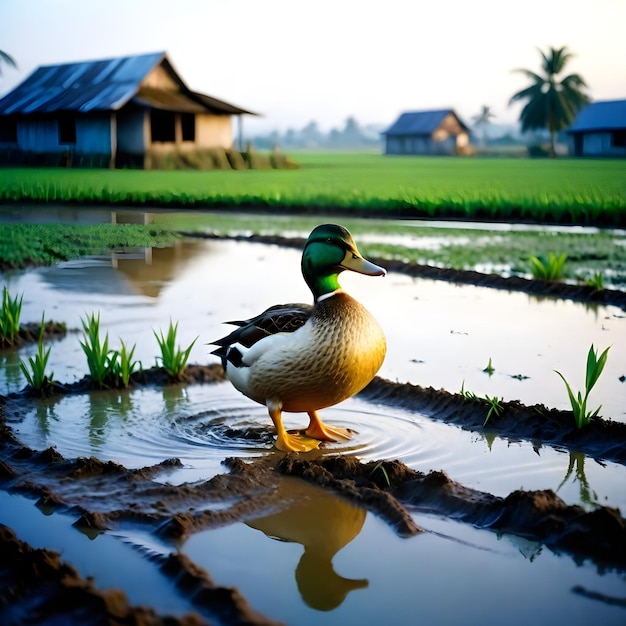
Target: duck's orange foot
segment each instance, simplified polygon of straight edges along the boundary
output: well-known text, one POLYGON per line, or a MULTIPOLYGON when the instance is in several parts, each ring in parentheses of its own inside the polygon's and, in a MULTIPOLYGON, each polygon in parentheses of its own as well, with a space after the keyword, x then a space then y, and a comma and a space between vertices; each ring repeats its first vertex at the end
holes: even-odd
POLYGON ((311 438, 303 434, 297 433, 292 434, 284 432, 283 434, 279 433, 275 445, 279 450, 289 452, 306 452, 319 448, 320 441, 314 438, 311 438))
POLYGON ((309 414, 311 419, 309 426, 305 431, 307 436, 318 440, 335 442, 339 440, 350 440, 354 431, 344 428, 327 426, 329 425, 323 423, 316 414, 309 414))

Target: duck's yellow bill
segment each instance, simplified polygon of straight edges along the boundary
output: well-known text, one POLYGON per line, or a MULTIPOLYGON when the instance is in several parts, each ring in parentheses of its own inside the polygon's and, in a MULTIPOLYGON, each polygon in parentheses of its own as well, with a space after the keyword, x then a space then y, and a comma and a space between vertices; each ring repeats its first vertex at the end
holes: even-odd
POLYGON ((385 276, 387 272, 385 269, 365 259, 356 252, 347 251, 341 265, 344 269, 371 276, 385 276))

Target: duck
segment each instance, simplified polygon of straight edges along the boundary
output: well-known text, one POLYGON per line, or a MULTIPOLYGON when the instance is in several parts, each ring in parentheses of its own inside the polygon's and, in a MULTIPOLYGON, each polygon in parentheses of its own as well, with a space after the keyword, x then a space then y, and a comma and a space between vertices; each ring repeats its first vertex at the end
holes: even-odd
POLYGON ((368 310, 340 286, 339 275, 346 270, 369 276, 386 276, 386 270, 363 257, 351 233, 340 224, 321 224, 314 228, 305 242, 301 259, 302 275, 313 296, 313 303, 291 303, 271 306, 251 319, 226 322, 239 328, 210 344, 218 346, 212 353, 220 358, 227 378, 237 390, 255 402, 266 406, 276 432, 275 447, 284 452, 307 452, 319 447, 320 443, 351 439, 350 429, 329 426, 322 421, 318 412, 354 396, 372 380, 382 365, 386 354, 386 339, 380 324, 368 310), (304 431, 288 432, 283 423, 283 412, 308 414, 309 423, 304 431))

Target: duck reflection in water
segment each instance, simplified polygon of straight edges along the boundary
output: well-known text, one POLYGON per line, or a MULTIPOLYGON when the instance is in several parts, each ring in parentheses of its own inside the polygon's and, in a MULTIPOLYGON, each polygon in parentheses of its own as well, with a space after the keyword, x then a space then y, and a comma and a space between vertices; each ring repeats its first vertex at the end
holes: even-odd
POLYGON ((295 575, 299 591, 306 604, 312 608, 322 611, 330 611, 338 607, 351 591, 368 587, 368 579, 354 579, 344 578, 334 571, 332 561, 335 555, 358 535, 362 528, 366 517, 366 511, 357 507, 335 495, 317 487, 308 487, 305 498, 298 500, 280 512, 248 521, 249 526, 262 532, 271 538, 284 541, 299 543, 304 546, 304 552, 296 568, 295 575))

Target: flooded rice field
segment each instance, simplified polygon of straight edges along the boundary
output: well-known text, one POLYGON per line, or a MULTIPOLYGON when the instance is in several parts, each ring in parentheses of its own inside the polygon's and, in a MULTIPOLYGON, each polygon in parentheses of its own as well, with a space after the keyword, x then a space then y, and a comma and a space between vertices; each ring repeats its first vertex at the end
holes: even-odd
MULTIPOLYGON (((472 404, 477 426, 465 427, 441 417, 457 410, 460 389, 549 412, 570 409, 565 386, 553 370, 560 370, 576 390, 583 388, 588 346, 611 347, 605 371, 590 396, 590 407, 602 406, 602 417, 626 424, 626 313, 620 308, 419 278, 392 271, 384 278, 342 275, 342 285, 377 317, 387 335, 388 355, 379 375, 385 383, 322 413, 326 422, 356 431, 351 441, 327 445, 319 452, 288 456, 275 450, 267 410, 244 397, 225 381, 138 385, 126 390, 85 391, 78 384, 89 371, 81 346, 81 318, 96 312, 112 346, 136 344, 135 358, 149 371, 159 351, 154 333, 177 321, 182 347, 196 339, 189 362, 218 368, 209 343, 224 334, 226 320, 249 318, 273 303, 311 301, 299 271, 299 250, 253 242, 187 239, 170 248, 131 251, 3 275, 11 294, 24 293, 22 319, 27 322, 48 319, 67 323, 68 335, 53 341, 48 369, 71 391, 44 398, 28 397, 18 362, 36 352, 36 344, 0 352, 0 388, 6 425, 0 465, 0 522, 13 530, 18 538, 4 538, 5 553, 37 560, 26 545, 57 551, 62 561, 75 567, 76 585, 91 599, 84 623, 96 623, 92 615, 123 611, 157 621, 168 614, 183 623, 391 624, 501 623, 552 622, 622 624, 626 618, 626 552, 622 514, 626 509, 624 436, 607 455, 575 444, 570 436, 553 446, 538 436, 504 437, 494 416, 483 429, 487 403, 472 404), (430 390, 428 402, 391 402, 389 386, 406 383, 430 390), (111 588, 124 591, 128 604, 110 598, 111 588)), ((1 623, 19 624, 28 605, 55 612, 43 586, 27 580, 8 557, 0 563, 1 576, 23 577, 24 592, 0 608, 1 623)), ((305 415, 286 415, 287 428, 305 427, 305 415)), ((59 575, 57 594, 68 593, 59 575)))

